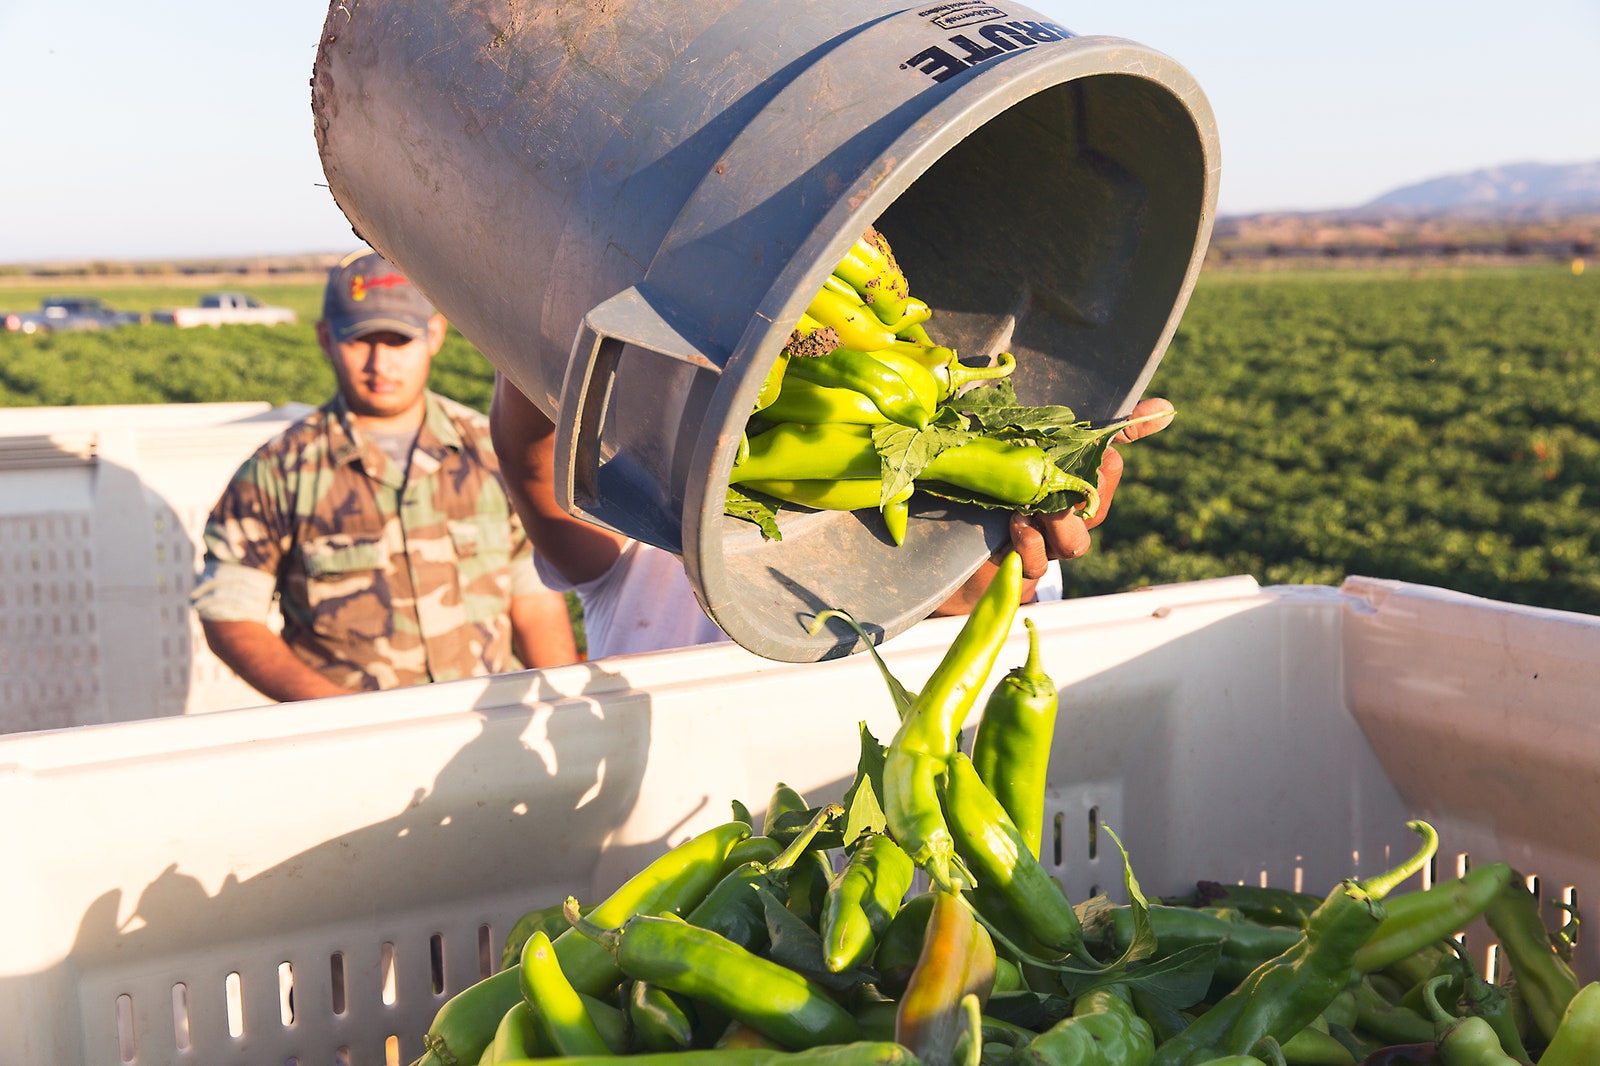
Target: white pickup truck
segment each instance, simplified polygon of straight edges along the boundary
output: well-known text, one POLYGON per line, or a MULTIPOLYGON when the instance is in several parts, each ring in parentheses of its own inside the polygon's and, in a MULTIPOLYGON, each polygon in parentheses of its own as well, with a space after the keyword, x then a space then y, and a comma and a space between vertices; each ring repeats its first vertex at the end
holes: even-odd
POLYGON ((228 324, 257 324, 268 325, 293 324, 298 320, 295 311, 286 307, 264 305, 253 296, 240 292, 214 292, 201 295, 198 306, 158 310, 152 312, 151 321, 180 327, 217 326, 228 324))

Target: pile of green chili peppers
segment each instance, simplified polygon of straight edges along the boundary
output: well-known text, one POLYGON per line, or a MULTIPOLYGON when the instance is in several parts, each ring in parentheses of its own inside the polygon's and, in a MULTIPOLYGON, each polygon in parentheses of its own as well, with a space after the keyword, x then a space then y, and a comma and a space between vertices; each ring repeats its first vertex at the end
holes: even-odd
POLYGON ((994 365, 967 366, 953 349, 935 343, 924 327, 932 312, 926 303, 909 295, 909 286, 884 237, 870 228, 852 247, 811 302, 764 381, 729 478, 730 491, 821 510, 878 510, 895 545, 905 541, 911 497, 918 487, 936 493, 945 485, 1013 509, 1027 510, 1058 491, 1078 493, 1093 507, 1094 487, 1075 473, 1060 468, 1042 448, 1028 442, 980 435, 938 449, 918 472, 916 483, 886 487, 875 437, 878 427, 893 425, 925 430, 944 404, 970 384, 1007 378, 1016 367, 1013 355, 1001 352, 994 365))
POLYGON ((1072 905, 1040 863, 1045 782, 1057 711, 1057 690, 1043 670, 1031 620, 1028 657, 989 688, 967 751, 963 732, 1014 625, 1021 563, 1012 553, 927 682, 913 695, 887 674, 901 724, 886 744, 863 727, 857 775, 840 799, 815 805, 779 781, 759 822, 738 802, 730 820, 670 849, 601 901, 553 900, 523 916, 506 938, 499 971, 449 998, 432 1021, 417 1066, 470 1066, 561 1059, 566 1066, 598 1066, 625 1057, 639 1066, 1391 1066, 1593 1066, 1600 1061, 1600 981, 1581 985, 1569 963, 1575 918, 1551 934, 1544 907, 1523 876, 1501 861, 1475 866, 1459 877, 1404 890, 1432 861, 1439 840, 1426 822, 1407 823, 1422 843, 1391 871, 1341 881, 1325 894, 1199 881, 1188 895, 1147 901, 1128 872, 1129 903, 1115 906, 1103 896, 1072 905), (1481 976, 1456 936, 1481 918, 1499 939, 1497 980, 1481 976))

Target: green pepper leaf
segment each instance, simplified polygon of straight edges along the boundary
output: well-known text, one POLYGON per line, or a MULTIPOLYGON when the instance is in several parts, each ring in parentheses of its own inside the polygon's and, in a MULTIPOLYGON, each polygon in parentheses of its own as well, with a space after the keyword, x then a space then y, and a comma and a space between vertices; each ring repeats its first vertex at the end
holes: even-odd
POLYGON ((866 833, 886 831, 887 822, 879 798, 882 788, 882 773, 885 760, 885 748, 872 734, 864 721, 859 723, 860 741, 861 748, 856 778, 844 796, 843 801, 847 814, 843 837, 847 847, 866 833))
POLYGON ((766 954, 771 960, 799 973, 832 992, 845 992, 875 979, 875 973, 860 967, 838 973, 828 970, 825 960, 825 950, 820 934, 802 919, 787 908, 784 902, 768 885, 758 881, 754 888, 763 905, 771 944, 766 954))
POLYGON ((966 428, 965 421, 958 413, 946 408, 922 430, 893 423, 874 426, 872 433, 874 446, 880 455, 882 484, 881 503, 886 503, 914 481, 939 452, 972 439, 976 434, 966 428))
POLYGON ((727 491, 725 502, 724 514, 737 519, 754 523, 760 528, 764 539, 777 541, 781 541, 783 537, 776 520, 776 511, 769 503, 749 496, 730 486, 727 491))

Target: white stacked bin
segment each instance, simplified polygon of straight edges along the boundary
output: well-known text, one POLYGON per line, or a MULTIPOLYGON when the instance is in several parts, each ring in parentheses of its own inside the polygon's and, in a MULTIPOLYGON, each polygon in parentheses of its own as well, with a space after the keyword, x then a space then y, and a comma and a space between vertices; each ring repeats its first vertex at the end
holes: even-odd
MULTIPOLYGON (((493 966, 503 935, 521 912, 565 897, 595 900, 664 849, 728 817, 735 798, 759 812, 778 780, 818 803, 838 797, 855 769, 860 720, 885 740, 895 715, 869 657, 806 665, 773 663, 725 645, 346 698, 0 738, 0 845, 14 866, 0 884, 0 1027, 6 1064, 409 1063, 438 1005, 493 966)), ((1266 587, 1238 578, 1024 608, 1039 625, 1046 667, 1063 691, 1049 780, 1047 862, 1073 899, 1120 891, 1120 861, 1096 826, 1115 828, 1147 893, 1181 892, 1198 878, 1325 890, 1343 875, 1373 873, 1415 847, 1405 819, 1428 818, 1443 837, 1437 877, 1453 876, 1460 862, 1505 859, 1540 880, 1543 895, 1592 903, 1600 894, 1600 619, 1493 603, 1414 586, 1354 579, 1340 588, 1266 587)), ((931 671, 962 623, 931 619, 884 647, 890 666, 913 691, 931 671)), ((1581 977, 1600 978, 1600 950, 1586 936, 1575 961, 1581 977)), ((996 673, 1023 661, 1026 634, 1019 622, 996 673)), ((1467 943, 1487 950, 1486 933, 1472 929, 1467 943)))
POLYGON ((276 409, 263 402, 4 409, 0 414, 0 734, 257 705, 264 699, 210 653, 187 602, 198 566, 206 517, 238 465, 258 446, 307 410, 302 404, 276 409))

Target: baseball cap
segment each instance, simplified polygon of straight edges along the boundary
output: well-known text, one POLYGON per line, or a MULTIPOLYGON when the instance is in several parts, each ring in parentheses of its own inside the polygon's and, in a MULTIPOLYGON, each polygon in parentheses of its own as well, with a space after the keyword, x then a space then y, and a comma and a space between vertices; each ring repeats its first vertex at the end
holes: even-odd
POLYGON ((368 250, 350 254, 330 271, 324 293, 323 316, 335 341, 343 342, 370 332, 393 331, 414 339, 425 335, 429 321, 436 312, 431 305, 394 266, 378 253, 368 250))

